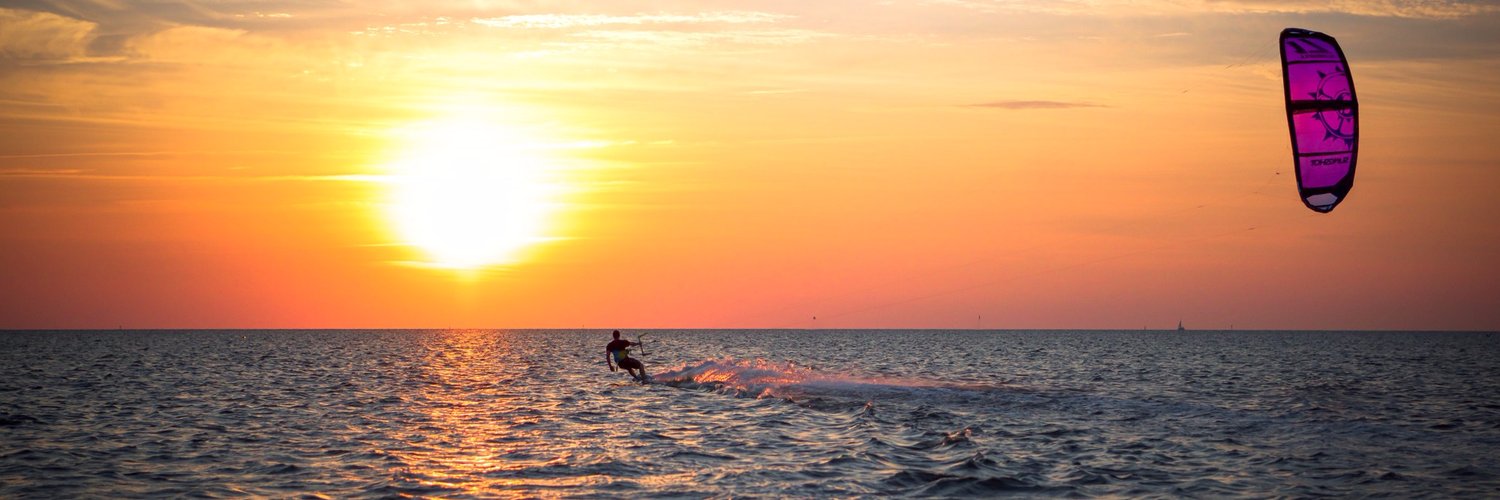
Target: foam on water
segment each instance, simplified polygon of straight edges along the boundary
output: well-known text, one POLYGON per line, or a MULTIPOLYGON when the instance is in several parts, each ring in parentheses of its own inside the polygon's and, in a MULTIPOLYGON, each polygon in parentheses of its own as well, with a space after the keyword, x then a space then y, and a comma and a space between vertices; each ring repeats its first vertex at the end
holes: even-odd
POLYGON ((884 394, 904 393, 917 389, 975 389, 974 385, 955 384, 917 378, 865 377, 840 372, 825 372, 791 362, 761 359, 739 360, 728 356, 691 363, 685 363, 653 376, 654 382, 680 388, 705 389, 741 397, 765 398, 769 397, 793 400, 812 395, 821 396, 844 396, 855 398, 884 394))

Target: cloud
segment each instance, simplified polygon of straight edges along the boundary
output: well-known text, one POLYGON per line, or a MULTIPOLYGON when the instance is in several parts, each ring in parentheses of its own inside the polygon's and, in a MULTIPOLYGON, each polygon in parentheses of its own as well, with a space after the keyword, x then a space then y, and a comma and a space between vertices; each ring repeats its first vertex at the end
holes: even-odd
POLYGON ((127 53, 157 62, 184 62, 201 63, 210 62, 233 63, 263 62, 267 57, 282 57, 285 53, 285 46, 279 39, 255 35, 243 30, 195 26, 181 26, 163 30, 147 35, 132 38, 125 47, 127 53))
POLYGON ((363 174, 295 175, 245 175, 163 174, 159 173, 147 174, 111 174, 76 168, 60 169, 28 168, 0 168, 0 179, 9 178, 43 178, 96 181, 101 180, 126 181, 220 181, 243 182, 315 182, 370 183, 378 184, 394 182, 391 176, 363 174))
POLYGON ((1192 15, 1210 13, 1233 14, 1344 14, 1362 16, 1425 19, 1454 19, 1478 15, 1500 12, 1500 6, 1489 2, 1474 2, 1451 0, 1336 0, 1324 2, 1311 2, 1287 0, 1152 0, 1137 2, 1114 2, 1095 0, 926 0, 926 4, 949 6, 990 13, 1025 13, 1109 17, 1132 16, 1192 15))
POLYGON ((1039 100, 1006 100, 964 105, 964 107, 1012 110, 1060 109, 1085 108, 1093 108, 1108 107, 1104 105, 1084 102, 1074 102, 1039 100))
POLYGON ((1347 14, 1363 16, 1427 19, 1453 19, 1489 13, 1500 12, 1500 5, 1447 0, 1338 0, 1324 3, 1314 2, 1267 0, 1247 0, 1241 1, 1194 2, 1206 10, 1231 13, 1292 13, 1296 14, 1319 13, 1347 14))
POLYGON ((487 18, 472 18, 471 22, 485 26, 497 28, 546 29, 590 28, 605 26, 629 26, 671 24, 739 24, 772 23, 791 18, 791 16, 759 12, 728 11, 691 14, 639 14, 622 16, 616 15, 581 14, 543 14, 515 15, 487 18))
POLYGON ((25 11, 0 8, 0 58, 39 61, 71 60, 85 55, 85 49, 94 29, 94 24, 49 13, 25 11))
POLYGON ((783 30, 741 30, 698 32, 664 31, 614 31, 598 30, 579 33, 579 37, 616 44, 641 44, 694 47, 718 43, 726 43, 744 45, 757 45, 780 46, 799 44, 834 36, 830 34, 816 31, 795 29, 783 30))
POLYGON ((73 177, 87 174, 89 172, 81 169, 51 169, 29 168, 0 168, 0 177, 73 177))
MULTIPOLYGON (((54 16, 88 24, 94 27, 87 42, 87 54, 109 56, 118 55, 126 42, 133 36, 152 32, 173 25, 173 19, 150 9, 121 2, 96 2, 63 0, 54 2, 35 0, 17 0, 9 6, 32 11, 37 14, 54 16)), ((177 24, 201 24, 195 15, 193 19, 181 19, 177 24)), ((172 12, 179 11, 196 12, 196 9, 176 9, 172 12)))
MULTIPOLYGON (((45 13, 55 17, 88 23, 94 27, 86 47, 88 54, 98 56, 127 56, 136 39, 174 28, 197 27, 256 33, 343 32, 360 29, 373 23, 403 22, 440 16, 450 12, 460 13, 464 19, 476 13, 475 8, 458 2, 443 4, 420 2, 362 2, 356 5, 339 2, 300 2, 293 0, 247 0, 228 2, 197 0, 156 1, 138 0, 8 0, 5 8, 36 14, 45 13)), ((10 27, 6 19, 0 19, 0 34, 8 34, 10 27)))
POLYGON ((562 32, 576 40, 607 43, 612 45, 629 44, 693 47, 715 44, 766 45, 794 45, 833 35, 825 32, 803 29, 768 27, 738 27, 746 25, 763 25, 778 24, 798 17, 793 15, 748 11, 719 11, 686 14, 676 13, 641 13, 624 15, 561 13, 523 14, 484 18, 478 17, 470 19, 471 24, 503 30, 549 31, 562 32))

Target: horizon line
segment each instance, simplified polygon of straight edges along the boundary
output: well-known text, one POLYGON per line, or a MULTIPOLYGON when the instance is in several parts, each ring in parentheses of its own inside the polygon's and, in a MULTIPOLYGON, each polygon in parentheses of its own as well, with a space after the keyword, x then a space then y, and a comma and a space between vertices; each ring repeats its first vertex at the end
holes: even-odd
POLYGON ((890 332, 902 331, 921 332, 1181 332, 1212 332, 1216 333, 1241 332, 1253 333, 1264 332, 1371 333, 1500 333, 1500 330, 1464 329, 1325 329, 1303 328, 1281 329, 1192 329, 1178 330, 1174 327, 1130 329, 1126 328, 939 328, 935 327, 905 328, 880 327, 870 328, 790 328, 768 327, 582 327, 573 328, 541 327, 312 327, 305 328, 294 327, 165 327, 153 328, 0 328, 0 333, 55 332, 191 332, 274 331, 534 331, 609 331, 613 330, 654 331, 734 331, 757 332, 830 332, 853 331, 890 332))

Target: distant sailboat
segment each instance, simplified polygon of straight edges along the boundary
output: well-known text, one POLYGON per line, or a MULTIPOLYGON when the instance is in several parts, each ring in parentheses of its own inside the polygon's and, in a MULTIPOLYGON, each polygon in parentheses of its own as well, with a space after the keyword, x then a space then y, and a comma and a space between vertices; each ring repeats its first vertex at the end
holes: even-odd
POLYGON ((1181 320, 1179 320, 1179 322, 1177 326, 1177 331, 1185 331, 1185 329, 1183 325, 1181 320))

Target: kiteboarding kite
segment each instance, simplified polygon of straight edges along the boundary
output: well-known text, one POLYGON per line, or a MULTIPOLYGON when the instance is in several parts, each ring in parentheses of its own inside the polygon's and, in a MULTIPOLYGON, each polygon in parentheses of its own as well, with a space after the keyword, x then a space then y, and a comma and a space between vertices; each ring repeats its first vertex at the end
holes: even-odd
POLYGON ((1329 213, 1347 197, 1353 183, 1358 147, 1358 105, 1346 58, 1334 38, 1324 33, 1289 27, 1281 32, 1280 43, 1286 110, 1300 197, 1308 208, 1321 213, 1329 213))

